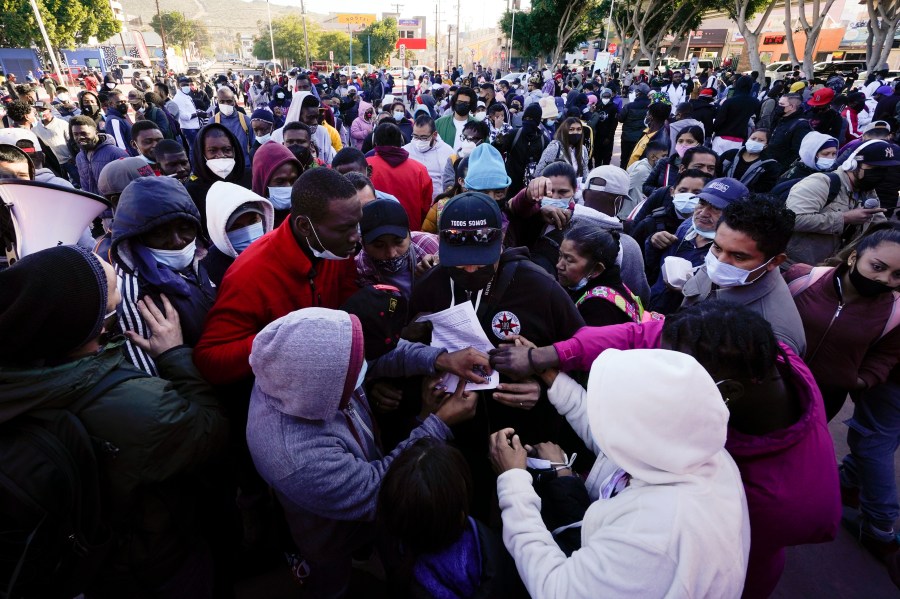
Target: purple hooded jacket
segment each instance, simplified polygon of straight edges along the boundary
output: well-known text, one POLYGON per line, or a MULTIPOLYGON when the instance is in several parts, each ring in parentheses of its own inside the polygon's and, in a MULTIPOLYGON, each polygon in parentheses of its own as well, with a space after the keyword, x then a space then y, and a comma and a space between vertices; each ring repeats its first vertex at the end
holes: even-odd
MULTIPOLYGON (((780 369, 794 389, 804 409, 800 419, 789 427, 764 435, 747 435, 729 427, 726 447, 740 470, 747 498, 751 527, 751 545, 743 598, 767 598, 774 589, 784 569, 785 547, 813 543, 829 542, 835 538, 841 517, 841 505, 833 442, 827 427, 822 397, 814 378, 806 365, 786 344, 778 342, 788 359, 778 358, 780 369)), ((563 371, 589 371, 595 358, 606 349, 643 349, 659 347, 665 321, 661 320, 644 323, 582 328, 571 339, 554 344, 563 371)))
POLYGON ((101 132, 96 147, 91 151, 81 150, 76 157, 76 163, 82 188, 85 191, 100 195, 98 188, 99 177, 102 170, 107 164, 117 159, 129 157, 129 153, 117 147, 113 138, 101 132))

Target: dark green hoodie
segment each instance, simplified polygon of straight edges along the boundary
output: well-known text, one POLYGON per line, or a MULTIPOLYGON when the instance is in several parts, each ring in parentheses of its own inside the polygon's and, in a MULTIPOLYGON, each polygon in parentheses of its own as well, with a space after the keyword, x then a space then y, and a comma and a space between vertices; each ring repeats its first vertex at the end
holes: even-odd
MULTIPOLYGON (((195 471, 214 457, 224 446, 227 433, 227 421, 210 388, 194 367, 190 348, 178 347, 159 355, 157 362, 162 378, 145 376, 124 381, 84 408, 79 415, 87 431, 102 447, 97 456, 109 503, 106 510, 116 535, 116 541, 103 571, 115 570, 119 578, 128 570, 147 584, 158 584, 168 579, 182 563, 192 540, 192 493, 181 475, 195 471)), ((121 342, 107 346, 96 354, 59 365, 28 368, 0 367, 0 422, 5 422, 27 411, 42 408, 65 408, 92 388, 113 369, 132 368, 123 356, 121 342)), ((108 579, 101 570, 98 580, 108 579)))

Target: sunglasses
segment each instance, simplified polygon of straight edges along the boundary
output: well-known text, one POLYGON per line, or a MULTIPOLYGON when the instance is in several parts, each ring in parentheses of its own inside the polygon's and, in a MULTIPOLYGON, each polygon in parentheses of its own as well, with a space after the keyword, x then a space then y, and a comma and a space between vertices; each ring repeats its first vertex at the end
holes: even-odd
POLYGON ((445 229, 440 232, 441 238, 444 242, 452 246, 473 245, 487 245, 492 243, 500 238, 502 231, 497 228, 480 228, 476 229, 445 229))

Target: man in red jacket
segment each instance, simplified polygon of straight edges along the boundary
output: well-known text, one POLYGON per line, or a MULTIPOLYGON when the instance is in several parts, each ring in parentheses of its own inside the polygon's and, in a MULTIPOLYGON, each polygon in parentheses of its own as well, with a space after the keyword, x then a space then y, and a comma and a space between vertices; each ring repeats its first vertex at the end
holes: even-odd
POLYGON ((357 289, 355 284, 356 268, 352 258, 360 248, 359 222, 362 212, 356 189, 346 178, 331 169, 319 168, 306 171, 293 185, 291 214, 281 225, 255 242, 243 252, 226 273, 215 304, 209 314, 203 334, 194 351, 194 362, 208 382, 218 385, 233 383, 251 376, 249 357, 254 338, 267 324, 295 310, 310 307, 339 308, 357 289))
POLYGON ((401 147, 404 143, 400 129, 392 123, 384 122, 376 127, 373 136, 375 155, 366 159, 372 170, 371 180, 376 189, 395 196, 407 212, 411 231, 420 231, 424 219, 431 205, 433 184, 426 167, 417 161, 409 159, 409 153, 401 147))

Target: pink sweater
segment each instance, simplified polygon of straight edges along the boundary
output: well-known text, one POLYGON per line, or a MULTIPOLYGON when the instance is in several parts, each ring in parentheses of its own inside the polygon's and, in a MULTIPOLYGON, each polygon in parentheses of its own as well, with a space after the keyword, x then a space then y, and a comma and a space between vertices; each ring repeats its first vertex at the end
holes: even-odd
MULTIPOLYGON (((792 384, 803 407, 802 417, 790 427, 764 435, 746 435, 729 427, 726 447, 741 472, 748 503, 751 527, 751 545, 744 598, 768 597, 775 588, 784 568, 784 548, 788 546, 832 541, 836 535, 841 516, 840 494, 832 440, 825 420, 823 400, 811 372, 803 362, 787 345, 779 343, 788 358, 788 382, 792 384)), ((602 327, 583 327, 571 339, 554 344, 563 371, 579 370, 589 371, 594 359, 605 349, 642 349, 659 347, 665 321, 653 321, 643 324, 632 323, 602 327)), ((779 364, 784 365, 784 359, 779 357, 779 364)))

